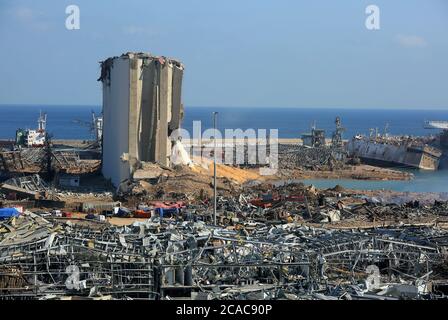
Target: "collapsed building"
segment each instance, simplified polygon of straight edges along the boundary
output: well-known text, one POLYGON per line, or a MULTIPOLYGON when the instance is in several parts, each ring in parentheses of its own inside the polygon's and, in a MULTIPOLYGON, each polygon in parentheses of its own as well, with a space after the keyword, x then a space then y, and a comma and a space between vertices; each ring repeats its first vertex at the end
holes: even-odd
POLYGON ((435 299, 446 298, 446 265, 447 231, 436 227, 379 228, 360 230, 333 230, 291 224, 273 225, 247 222, 232 230, 207 225, 202 222, 186 221, 181 222, 150 220, 125 227, 112 227, 99 223, 94 227, 48 220, 32 213, 26 213, 20 217, 0 224, 0 298, 5 299, 63 299, 69 297, 81 297, 93 299, 169 299, 179 297, 201 300, 218 299, 286 299, 290 300, 307 299, 337 300, 342 299, 394 300, 399 299, 435 299))
POLYGON ((140 162, 156 162, 165 166, 169 165, 169 156, 171 152, 171 142, 169 137, 172 132, 180 127, 183 116, 183 106, 181 100, 182 81, 184 66, 178 61, 160 56, 155 56, 145 53, 126 53, 119 57, 109 58, 101 63, 101 75, 99 80, 103 85, 103 146, 102 169, 103 175, 110 180, 116 187, 125 180, 129 179, 138 168, 140 162))

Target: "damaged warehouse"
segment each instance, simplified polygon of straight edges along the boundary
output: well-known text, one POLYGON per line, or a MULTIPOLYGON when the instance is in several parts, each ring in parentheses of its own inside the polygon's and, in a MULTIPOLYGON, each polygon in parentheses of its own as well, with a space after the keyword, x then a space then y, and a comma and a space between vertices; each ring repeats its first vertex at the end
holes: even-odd
POLYGON ((448 245, 447 218, 448 202, 422 203, 382 204, 373 199, 361 199, 350 191, 341 189, 321 191, 298 184, 289 184, 282 186, 262 185, 235 190, 231 195, 218 197, 218 224, 210 224, 208 203, 191 199, 169 205, 168 201, 149 201, 138 206, 139 210, 125 209, 126 203, 100 203, 85 205, 86 213, 95 208, 107 211, 117 207, 131 216, 104 220, 85 218, 51 215, 25 210, 22 214, 14 213, 0 221, 0 290, 2 299, 69 299, 80 298, 97 300, 132 299, 171 299, 180 298, 198 300, 228 299, 349 300, 446 299, 448 292, 447 271, 448 245), (150 213, 148 217, 140 218, 145 210, 150 213))
POLYGON ((373 299, 382 300, 443 298, 447 292, 447 283, 438 279, 446 272, 448 232, 433 227, 379 228, 360 230, 333 230, 289 224, 275 225, 245 223, 237 230, 209 226, 202 222, 185 221, 181 222, 153 219, 124 227, 112 227, 101 224, 89 227, 69 222, 52 222, 32 213, 26 213, 8 223, 1 223, 0 252, 0 291, 3 298, 17 298, 59 299, 68 296, 83 296, 92 299, 167 299, 175 297, 204 300, 213 299, 287 299, 291 300, 304 299, 373 299))

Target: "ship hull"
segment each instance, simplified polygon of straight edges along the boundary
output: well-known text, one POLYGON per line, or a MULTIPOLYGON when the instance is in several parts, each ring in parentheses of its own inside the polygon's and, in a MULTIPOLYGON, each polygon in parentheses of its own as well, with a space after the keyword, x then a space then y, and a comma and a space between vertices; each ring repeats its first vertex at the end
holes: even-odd
POLYGON ((437 170, 439 166, 440 155, 432 150, 422 148, 422 149, 410 147, 405 145, 398 145, 383 143, 379 143, 372 141, 352 139, 348 144, 347 148, 350 154, 370 163, 386 166, 397 166, 415 168, 426 170, 437 170))

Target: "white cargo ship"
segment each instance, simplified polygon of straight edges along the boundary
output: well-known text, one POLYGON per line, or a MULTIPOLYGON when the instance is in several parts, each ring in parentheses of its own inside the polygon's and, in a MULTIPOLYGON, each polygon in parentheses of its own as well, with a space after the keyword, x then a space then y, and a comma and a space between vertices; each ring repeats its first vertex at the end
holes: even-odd
POLYGON ((24 147, 43 147, 45 144, 47 136, 46 135, 46 127, 47 115, 41 112, 38 119, 38 127, 36 130, 32 129, 18 129, 16 132, 16 145, 24 147))

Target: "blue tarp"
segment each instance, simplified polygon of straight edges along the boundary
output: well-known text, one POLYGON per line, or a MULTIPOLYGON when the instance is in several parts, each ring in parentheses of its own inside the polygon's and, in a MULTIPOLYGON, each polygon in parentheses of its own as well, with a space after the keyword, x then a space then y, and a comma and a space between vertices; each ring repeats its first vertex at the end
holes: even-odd
POLYGON ((13 208, 1 208, 0 211, 0 219, 7 219, 13 217, 19 216, 20 214, 20 213, 17 209, 13 208))
POLYGON ((129 217, 131 215, 131 211, 129 209, 122 207, 121 206, 118 210, 117 214, 115 214, 119 217, 129 217))
POLYGON ((180 209, 178 208, 171 208, 167 209, 161 208, 156 208, 155 211, 161 218, 165 217, 163 216, 168 214, 173 215, 178 215, 180 213, 180 209))

